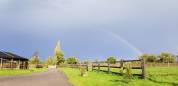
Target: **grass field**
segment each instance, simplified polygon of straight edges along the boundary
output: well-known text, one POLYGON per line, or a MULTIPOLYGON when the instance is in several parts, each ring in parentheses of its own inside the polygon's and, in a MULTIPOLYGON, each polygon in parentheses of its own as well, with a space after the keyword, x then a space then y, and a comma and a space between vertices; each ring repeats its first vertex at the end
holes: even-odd
MULTIPOLYGON (((148 75, 146 80, 143 80, 138 77, 139 76, 134 76, 133 79, 130 80, 126 79, 122 76, 117 75, 109 74, 103 72, 91 71, 88 72, 88 76, 86 77, 82 77, 81 78, 79 69, 65 68, 60 69, 63 70, 66 74, 70 80, 70 82, 74 84, 76 86, 178 86, 178 68, 173 67, 167 68, 155 67, 157 68, 147 68, 147 75, 148 75)), ((131 72, 135 73, 139 73, 142 71, 134 70, 131 72)), ((118 71, 120 70, 112 69, 112 71, 118 71)), ((102 69, 105 70, 105 68, 102 69)))
POLYGON ((22 75, 26 75, 39 72, 43 72, 47 71, 47 68, 43 68, 39 69, 34 68, 32 69, 24 70, 12 69, 14 70, 8 69, 4 69, 0 70, 0 76, 11 76, 22 75))

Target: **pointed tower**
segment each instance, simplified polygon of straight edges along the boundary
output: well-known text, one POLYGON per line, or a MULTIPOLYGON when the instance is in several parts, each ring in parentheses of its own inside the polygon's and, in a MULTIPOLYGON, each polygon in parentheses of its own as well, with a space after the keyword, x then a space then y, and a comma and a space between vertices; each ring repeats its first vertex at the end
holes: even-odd
POLYGON ((56 46, 55 49, 55 55, 57 55, 57 53, 62 52, 61 48, 60 41, 58 41, 56 46))
POLYGON ((55 49, 55 55, 56 61, 56 65, 59 65, 65 61, 64 56, 64 54, 61 49, 60 42, 61 41, 58 41, 56 46, 55 49))

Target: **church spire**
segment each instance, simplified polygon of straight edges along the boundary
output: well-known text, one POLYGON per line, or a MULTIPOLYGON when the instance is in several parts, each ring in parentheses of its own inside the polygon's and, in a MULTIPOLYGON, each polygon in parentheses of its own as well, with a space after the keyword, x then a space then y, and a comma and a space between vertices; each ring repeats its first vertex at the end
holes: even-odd
POLYGON ((56 46, 55 49, 55 54, 57 54, 57 53, 62 51, 61 48, 61 46, 60 41, 58 41, 56 46))

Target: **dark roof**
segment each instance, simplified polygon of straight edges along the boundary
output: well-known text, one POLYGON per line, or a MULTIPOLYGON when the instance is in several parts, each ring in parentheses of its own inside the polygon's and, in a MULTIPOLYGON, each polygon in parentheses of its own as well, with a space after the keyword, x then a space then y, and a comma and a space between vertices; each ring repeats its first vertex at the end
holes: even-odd
POLYGON ((0 58, 8 59, 12 59, 12 58, 16 60, 28 60, 28 59, 15 54, 10 52, 4 52, 0 51, 0 58))
POLYGON ((0 51, 0 57, 3 58, 8 58, 9 56, 5 54, 5 53, 0 51))

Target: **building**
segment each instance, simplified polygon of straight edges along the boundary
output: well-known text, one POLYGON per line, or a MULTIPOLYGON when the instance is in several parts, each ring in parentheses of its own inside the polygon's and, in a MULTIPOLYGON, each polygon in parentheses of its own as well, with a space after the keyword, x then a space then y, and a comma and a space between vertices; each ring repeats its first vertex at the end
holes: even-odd
POLYGON ((56 55, 61 52, 62 52, 61 47, 60 41, 58 41, 56 46, 54 50, 55 51, 55 55, 56 55))
POLYGON ((4 52, 0 51, 0 68, 3 69, 11 68, 12 69, 28 69, 28 63, 29 59, 25 58, 10 52, 4 52))

